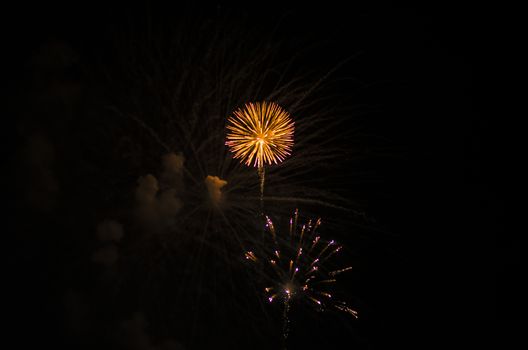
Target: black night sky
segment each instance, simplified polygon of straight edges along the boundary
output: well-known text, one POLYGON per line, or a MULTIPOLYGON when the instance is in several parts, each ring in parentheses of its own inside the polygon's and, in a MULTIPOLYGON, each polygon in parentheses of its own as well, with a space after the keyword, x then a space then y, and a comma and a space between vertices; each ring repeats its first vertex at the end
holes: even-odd
POLYGON ((315 348, 383 348, 451 344, 452 335, 464 333, 465 323, 475 320, 486 323, 519 317, 522 289, 515 278, 521 273, 521 241, 503 231, 504 199, 492 180, 500 176, 501 149, 488 143, 489 138, 500 139, 501 128, 482 118, 477 88, 483 81, 478 55, 485 30, 481 14, 474 6, 427 6, 379 1, 338 5, 277 2, 244 4, 177 2, 165 6, 148 1, 136 5, 84 3, 20 5, 5 10, 6 100, 3 155, 8 171, 4 183, 11 210, 4 248, 7 269, 3 313, 16 348, 112 349, 315 348), (334 266, 353 266, 335 284, 335 293, 359 314, 359 318, 331 309, 320 312, 305 302, 291 302, 289 338, 283 340, 281 303, 266 304, 261 275, 243 259, 245 250, 263 244, 257 171, 234 161, 224 145, 226 118, 245 102, 265 100, 270 97, 290 112, 297 125, 292 158, 267 169, 263 209, 280 226, 297 207, 304 219, 322 216, 321 234, 344 245, 334 266), (214 204, 206 174, 226 181, 219 204, 214 204), (494 264, 478 262, 489 245, 494 246, 494 264))

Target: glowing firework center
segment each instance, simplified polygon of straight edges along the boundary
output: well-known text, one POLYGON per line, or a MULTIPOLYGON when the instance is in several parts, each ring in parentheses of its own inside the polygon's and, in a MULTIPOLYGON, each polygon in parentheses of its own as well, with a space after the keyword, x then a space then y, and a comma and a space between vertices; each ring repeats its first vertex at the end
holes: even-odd
POLYGON ((243 109, 238 109, 228 120, 227 128, 228 132, 226 144, 234 154, 234 158, 237 159, 249 166, 261 168, 266 164, 277 164, 282 161, 291 154, 291 150, 293 145, 294 123, 287 112, 278 105, 272 102, 258 102, 256 103, 247 103, 243 109))

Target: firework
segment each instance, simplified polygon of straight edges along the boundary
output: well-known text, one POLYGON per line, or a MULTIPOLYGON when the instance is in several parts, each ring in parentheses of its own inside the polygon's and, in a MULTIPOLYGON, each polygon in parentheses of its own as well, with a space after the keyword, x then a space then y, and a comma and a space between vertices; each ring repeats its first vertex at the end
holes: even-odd
POLYGON ((289 113, 274 103, 260 102, 255 103, 247 103, 243 109, 239 109, 235 111, 233 116, 229 118, 227 127, 228 131, 226 144, 234 154, 234 158, 239 159, 247 165, 261 168, 266 164, 276 164, 283 161, 290 154, 293 143, 294 123, 289 116, 289 113))
MULTIPOLYGON (((94 152, 112 149, 113 161, 95 166, 108 172, 108 179, 119 174, 144 178, 144 185, 131 190, 124 186, 101 186, 101 191, 117 198, 129 198, 132 190, 142 198, 136 205, 141 215, 123 208, 121 220, 125 223, 137 219, 140 224, 127 226, 127 241, 120 245, 119 267, 125 276, 117 289, 123 293, 135 293, 139 285, 145 310, 155 308, 161 300, 166 300, 159 322, 165 322, 165 316, 189 309, 189 315, 196 314, 199 322, 186 322, 185 328, 200 323, 210 315, 203 301, 224 298, 223 317, 230 318, 233 310, 254 301, 254 293, 241 291, 247 280, 245 266, 238 259, 250 246, 261 261, 261 235, 255 235, 256 228, 264 230, 263 201, 273 206, 273 215, 290 216, 292 205, 302 204, 311 210, 319 210, 321 206, 347 211, 352 201, 337 194, 351 181, 344 167, 341 139, 358 140, 347 136, 350 129, 341 127, 350 117, 347 111, 336 109, 344 100, 327 96, 322 82, 328 79, 315 74, 299 76, 297 70, 289 70, 298 63, 291 54, 285 62, 276 53, 283 48, 274 38, 268 38, 259 31, 238 33, 238 22, 230 20, 217 29, 209 24, 190 23, 174 29, 155 25, 159 33, 147 38, 125 33, 117 44, 126 48, 118 51, 108 66, 101 67, 108 89, 116 93, 108 96, 109 118, 103 118, 106 127, 92 130, 107 143, 94 145, 94 152), (274 131, 261 136, 262 150, 254 145, 253 151, 237 157, 234 147, 251 142, 250 125, 274 131), (171 158, 171 162, 157 163, 161 155, 171 158), (267 197, 262 197, 265 168, 267 197), (261 179, 260 208, 257 188, 261 179), (238 133, 245 133, 248 138, 236 139, 238 133), (173 280, 183 281, 172 290, 173 280), (286 130, 282 135, 276 132, 278 126, 286 130), (237 293, 225 292, 234 285, 237 293), (192 52, 210 52, 199 56, 192 52), (170 41, 160 40, 168 34, 170 41), (148 277, 152 283, 141 283, 148 277)), ((248 307, 236 319, 251 319, 256 308, 248 307)), ((258 328, 257 334, 266 340, 269 329, 258 328)), ((175 319, 168 324, 179 332, 175 319)), ((184 331, 195 341, 201 338, 184 331)), ((261 287, 275 286, 271 282, 261 287)))
POLYGON ((289 116, 289 113, 273 102, 256 103, 247 103, 243 109, 238 109, 228 120, 227 128, 228 132, 226 144, 234 154, 234 159, 239 159, 247 165, 257 167, 260 180, 261 204, 262 207, 264 184, 264 164, 277 164, 285 159, 290 154, 293 145, 294 123, 289 116))
POLYGON ((341 251, 342 247, 333 240, 324 241, 316 230, 321 224, 321 219, 311 220, 301 226, 298 222, 298 209, 289 220, 289 234, 286 238, 278 236, 273 222, 267 215, 265 225, 272 243, 272 248, 257 255, 254 251, 247 251, 245 255, 246 259, 269 273, 265 273, 267 284, 264 289, 267 301, 272 303, 280 299, 284 304, 284 324, 283 335, 285 339, 288 334, 288 314, 290 307, 290 301, 294 299, 306 301, 310 305, 321 311, 332 308, 345 312, 357 318, 357 312, 348 306, 343 301, 335 300, 331 291, 331 286, 336 283, 336 276, 353 268, 349 267, 328 270, 324 264, 341 251))

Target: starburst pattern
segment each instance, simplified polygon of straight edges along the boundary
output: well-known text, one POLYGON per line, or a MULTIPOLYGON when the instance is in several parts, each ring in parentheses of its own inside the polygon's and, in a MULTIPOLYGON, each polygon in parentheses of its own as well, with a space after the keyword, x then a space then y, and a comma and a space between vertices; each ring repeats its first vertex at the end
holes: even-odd
POLYGON ((228 120, 227 128, 228 132, 226 144, 234 154, 234 158, 239 159, 247 165, 261 168, 266 164, 276 164, 283 161, 290 154, 293 145, 294 123, 290 117, 288 112, 275 103, 261 102, 255 103, 247 103, 243 109, 238 109, 228 120))
POLYGON ((330 287, 337 282, 336 276, 353 268, 349 267, 328 270, 324 264, 342 250, 342 246, 337 244, 334 240, 324 241, 317 232, 317 228, 321 225, 321 219, 311 220, 301 226, 298 222, 298 210, 289 220, 289 237, 279 237, 272 220, 266 216, 266 227, 273 246, 270 250, 268 245, 264 244, 267 249, 262 249, 261 254, 257 254, 253 251, 247 251, 245 255, 246 259, 257 265, 266 277, 266 286, 264 290, 267 300, 271 303, 278 299, 284 303, 284 322, 285 326, 284 337, 287 337, 288 312, 290 300, 294 299, 307 301, 309 305, 313 306, 320 311, 330 308, 334 308, 347 313, 357 318, 357 312, 342 301, 334 299, 330 287))

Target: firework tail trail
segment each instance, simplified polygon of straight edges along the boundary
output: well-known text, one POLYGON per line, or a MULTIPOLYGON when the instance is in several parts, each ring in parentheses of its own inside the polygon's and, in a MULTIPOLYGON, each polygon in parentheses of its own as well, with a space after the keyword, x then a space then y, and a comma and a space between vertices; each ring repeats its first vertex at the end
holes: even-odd
POLYGON ((265 175, 265 170, 264 166, 259 166, 258 168, 258 172, 260 183, 260 204, 261 214, 264 218, 264 195, 265 175))
POLYGON ((289 334, 289 319, 288 315, 290 307, 289 298, 287 298, 284 303, 283 320, 283 333, 284 349, 286 350, 287 348, 287 341, 289 334))

